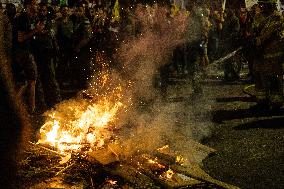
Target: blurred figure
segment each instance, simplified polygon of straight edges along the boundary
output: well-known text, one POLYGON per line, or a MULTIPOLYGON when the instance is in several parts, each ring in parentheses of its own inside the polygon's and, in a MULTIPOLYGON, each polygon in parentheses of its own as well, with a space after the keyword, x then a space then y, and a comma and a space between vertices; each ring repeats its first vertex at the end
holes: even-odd
POLYGON ((187 55, 186 59, 187 63, 187 70, 190 76, 191 76, 193 91, 195 94, 199 94, 203 93, 202 84, 202 80, 204 79, 205 69, 206 65, 208 65, 208 61, 207 48, 208 42, 209 26, 210 28, 209 21, 209 16, 208 11, 196 6, 194 6, 192 12, 190 16, 189 31, 191 31, 188 36, 189 42, 187 45, 187 55))
POLYGON ((4 29, 7 27, 4 16, 2 12, 0 12, 0 79, 0 123, 1 121, 0 144, 0 186, 1 188, 10 189, 19 188, 21 187, 19 179, 17 176, 17 163, 19 162, 21 155, 21 151, 25 149, 23 142, 29 141, 29 132, 30 126, 27 113, 23 107, 20 98, 18 98, 16 93, 12 75, 11 70, 11 65, 6 63, 10 61, 8 59, 8 55, 6 54, 4 49, 6 48, 3 43, 5 39, 3 28, 4 29))
POLYGON ((85 12, 85 7, 81 6, 77 8, 76 19, 76 21, 74 25, 74 39, 73 43, 74 51, 74 59, 72 62, 72 77, 74 86, 78 88, 86 88, 87 86, 87 82, 91 73, 91 64, 90 59, 93 54, 92 49, 89 45, 89 43, 92 37, 92 31, 91 24, 88 18, 86 17, 85 12))
POLYGON ((282 16, 277 12, 276 5, 276 1, 272 0, 263 0, 258 3, 262 10, 261 14, 257 20, 258 22, 255 21, 255 29, 256 31, 253 42, 257 56, 253 66, 255 80, 256 94, 257 105, 256 108, 280 108, 283 104, 283 69, 282 64, 284 61, 284 22, 282 16))
POLYGON ((210 14, 210 21, 211 25, 208 38, 208 54, 210 61, 212 61, 218 57, 219 41, 220 36, 220 32, 218 24, 219 24, 218 20, 219 14, 218 16, 218 11, 211 11, 210 14))
POLYGON ((61 99, 60 95, 60 91, 58 83, 56 79, 55 71, 56 67, 58 51, 58 46, 56 38, 56 32, 55 17, 54 10, 46 4, 41 3, 39 9, 39 13, 38 17, 37 24, 43 24, 43 30, 34 35, 33 46, 33 50, 38 69, 39 77, 41 81, 44 93, 45 102, 48 108, 53 107, 57 103, 59 103, 61 99))
POLYGON ((261 7, 258 5, 260 4, 256 4, 251 7, 251 9, 247 14, 246 22, 245 26, 245 30, 243 30, 242 37, 242 44, 243 48, 242 52, 248 62, 249 73, 248 74, 248 81, 250 82, 254 82, 254 75, 253 66, 255 59, 257 59, 258 54, 255 53, 255 47, 253 42, 256 35, 258 35, 259 31, 259 23, 261 23, 263 18, 261 15, 261 7))
POLYGON ((16 6, 12 3, 7 3, 6 6, 3 17, 3 23, 4 21, 6 28, 5 26, 4 35, 5 37, 3 43, 4 41, 4 49, 9 57, 12 57, 12 54, 14 50, 13 45, 15 43, 14 40, 18 37, 16 36, 15 35, 15 22, 16 10, 16 6))
POLYGON ((69 16, 70 16, 69 7, 67 6, 62 6, 60 11, 62 16, 57 21, 57 37, 59 48, 60 53, 59 58, 59 63, 57 67, 57 78, 61 86, 62 87, 70 83, 71 71, 70 65, 72 56, 73 48, 72 49, 74 29, 73 31, 74 26, 72 21, 69 16))
POLYGON ((41 84, 38 78, 37 71, 37 66, 34 59, 34 55, 32 51, 32 45, 35 34, 42 32, 44 27, 41 23, 36 24, 36 17, 37 7, 29 3, 26 7, 26 12, 22 12, 15 20, 15 32, 13 48, 14 50, 13 59, 13 67, 16 84, 16 86, 19 96, 27 96, 27 102, 30 112, 34 112, 38 107, 37 111, 43 111, 45 108, 45 104, 41 84))
MULTIPOLYGON (((239 46, 239 42, 238 42, 240 34, 240 22, 238 17, 233 9, 229 9, 223 25, 222 34, 222 47, 225 51, 221 54, 227 55, 227 54, 232 52, 238 48, 239 46)), ((238 80, 240 76, 241 65, 240 58, 237 53, 237 55, 236 55, 230 59, 226 60, 224 63, 224 81, 226 81, 230 82, 238 80)))

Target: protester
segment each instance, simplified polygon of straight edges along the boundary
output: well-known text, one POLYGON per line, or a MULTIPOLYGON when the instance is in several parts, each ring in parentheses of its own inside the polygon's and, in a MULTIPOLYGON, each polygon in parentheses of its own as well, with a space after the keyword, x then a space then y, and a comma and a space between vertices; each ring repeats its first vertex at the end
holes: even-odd
POLYGON ((72 21, 70 18, 70 11, 68 6, 62 6, 61 9, 61 17, 57 19, 57 37, 59 48, 60 55, 59 56, 59 63, 58 63, 56 71, 57 71, 56 75, 61 87, 65 87, 64 86, 69 84, 70 83, 71 71, 71 67, 70 67, 73 49, 73 42, 74 26, 72 21))
POLYGON ((36 24, 37 5, 28 4, 26 7, 26 12, 22 12, 15 20, 15 28, 16 36, 13 38, 17 38, 14 45, 13 65, 15 74, 16 83, 19 93, 27 92, 28 104, 27 102, 30 112, 38 111, 42 111, 45 109, 45 105, 42 86, 41 87, 41 82, 38 77, 37 66, 34 59, 34 55, 32 47, 32 43, 34 35, 43 31, 44 27, 41 23, 36 24), (38 109, 36 111, 36 104, 38 109), (22 90, 26 88, 28 90, 22 90))
POLYGON ((254 38, 254 44, 257 56, 253 66, 255 81, 257 105, 256 108, 280 108, 283 104, 283 69, 282 64, 284 60, 284 22, 280 14, 276 10, 276 1, 268 0, 263 0, 259 2, 260 7, 262 7, 262 12, 258 20, 256 30, 258 31, 254 38))
MULTIPOLYGON (((64 5, 59 9, 59 5, 41 3, 39 7, 37 3, 33 1, 20 12, 15 14, 14 6, 7 4, 5 10, 12 26, 13 40, 13 46, 5 49, 12 49, 13 65, 16 87, 20 95, 25 99, 30 112, 42 112, 48 108, 52 108, 56 104, 61 101, 61 91, 67 89, 78 91, 88 87, 88 81, 93 71, 97 68, 95 60, 97 55, 101 53, 112 59, 123 40, 139 38, 143 32, 142 27, 144 23, 140 23, 135 16, 133 4, 127 4, 121 7, 117 4, 102 2, 90 6, 85 2, 77 2, 76 7, 64 5)), ((258 75, 258 71, 252 72, 253 68, 258 69, 257 62, 259 57, 255 57, 254 42, 263 29, 262 23, 266 20, 259 12, 261 5, 255 5, 249 13, 246 9, 225 9, 224 11, 211 7, 209 12, 208 5, 210 4, 199 1, 190 3, 187 7, 190 36, 188 36, 188 43, 178 45, 173 52, 170 67, 161 68, 162 81, 168 82, 168 77, 174 76, 187 78, 191 79, 194 92, 198 93, 202 92, 201 82, 206 75, 204 70, 209 63, 232 52, 241 46, 243 50, 224 62, 224 81, 237 81, 240 77, 242 55, 248 62, 250 72, 248 76, 252 81, 253 76, 258 75)), ((145 6, 148 11, 147 22, 151 23, 155 17, 155 7, 145 6)), ((170 25, 172 16, 169 5, 166 17, 170 25)), ((179 14, 179 7, 175 6, 175 14, 179 14)), ((151 29, 156 30, 154 25, 151 29)))
POLYGON ((53 9, 47 5, 42 2, 39 7, 39 12, 38 19, 35 24, 42 24, 43 30, 39 32, 34 35, 32 47, 37 65, 39 77, 43 87, 45 102, 48 108, 52 107, 56 104, 60 102, 60 92, 59 85, 56 79, 55 67, 57 63, 58 47, 56 36, 55 14, 53 9))

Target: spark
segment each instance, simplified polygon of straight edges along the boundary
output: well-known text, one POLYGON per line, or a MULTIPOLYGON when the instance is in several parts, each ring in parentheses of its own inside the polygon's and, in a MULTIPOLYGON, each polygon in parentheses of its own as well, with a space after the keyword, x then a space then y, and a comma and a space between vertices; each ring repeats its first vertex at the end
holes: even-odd
POLYGON ((109 183, 113 185, 116 185, 117 183, 117 181, 112 180, 108 180, 108 184, 109 183))

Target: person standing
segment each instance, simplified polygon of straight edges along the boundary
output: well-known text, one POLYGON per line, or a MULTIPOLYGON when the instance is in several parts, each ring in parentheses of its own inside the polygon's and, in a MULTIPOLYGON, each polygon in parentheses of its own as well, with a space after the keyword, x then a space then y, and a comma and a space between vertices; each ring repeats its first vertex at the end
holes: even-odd
POLYGON ((70 11, 68 6, 62 6, 60 11, 62 16, 57 20, 57 37, 56 35, 58 42, 60 55, 59 58, 59 63, 57 69, 57 78, 61 86, 63 86, 71 81, 69 81, 71 74, 70 65, 72 54, 73 49, 72 46, 73 42, 74 26, 72 21, 69 16, 70 12, 68 11, 70 11))
POLYGON ((37 9, 36 5, 32 4, 28 4, 26 7, 26 11, 21 13, 15 20, 15 25, 14 32, 15 30, 13 49, 14 49, 13 56, 13 67, 16 85, 17 90, 20 97, 25 91, 28 93, 27 98, 28 106, 31 113, 35 111, 41 112, 45 110, 46 106, 45 105, 43 93, 42 89, 41 84, 38 78, 37 66, 34 59, 34 55, 32 51, 32 43, 35 35, 42 32, 44 28, 42 23, 36 23, 36 19, 37 9), (28 90, 22 90, 26 88, 28 90))
POLYGON ((34 35, 32 47, 37 65, 40 80, 43 88, 45 101, 48 108, 52 108, 55 104, 61 101, 59 85, 56 79, 55 71, 56 63, 56 56, 58 51, 58 47, 56 39, 56 34, 55 17, 53 9, 46 4, 41 3, 39 9, 39 13, 37 19, 37 24, 43 24, 43 30, 34 35))
POLYGON ((282 65, 284 61, 284 21, 280 14, 277 12, 275 0, 263 0, 258 2, 262 8, 262 12, 259 20, 257 29, 258 31, 254 38, 254 45, 258 56, 257 56, 253 66, 255 82, 256 93, 257 107, 264 108, 280 108, 283 104, 283 69, 282 65))
POLYGON ((73 83, 76 87, 80 89, 85 88, 87 87, 87 83, 91 73, 91 62, 90 60, 93 55, 92 51, 92 47, 90 46, 89 45, 92 38, 92 29, 91 24, 88 18, 86 17, 85 12, 85 7, 81 6, 77 8, 77 10, 76 21, 74 25, 75 29, 74 30, 74 38, 73 45, 75 58, 72 62, 72 65, 73 83))
POLYGON ((18 169, 18 163, 21 157, 21 152, 26 149, 24 142, 28 142, 30 139, 30 131, 31 127, 28 113, 26 111, 23 107, 21 100, 17 95, 15 89, 13 78, 11 65, 6 63, 10 61, 9 60, 5 43, 6 31, 2 30, 6 30, 8 25, 2 12, 0 12, 0 78, 0 120, 1 124, 0 141, 0 188, 11 189, 20 188, 20 180, 17 175, 18 169))
MULTIPOLYGON (((224 50, 224 55, 228 55, 227 54, 232 52, 237 49, 239 44, 238 42, 240 35, 240 23, 239 19, 236 15, 236 10, 232 9, 228 9, 227 15, 224 22, 222 32, 222 40, 223 44, 222 46, 224 50)), ((241 67, 240 62, 240 58, 237 53, 233 58, 232 58, 224 62, 224 80, 230 82, 235 81, 239 79, 239 74, 241 67)))
POLYGON ((196 5, 193 9, 189 21, 189 32, 187 48, 186 58, 188 75, 191 76, 193 90, 194 94, 202 94, 203 92, 202 84, 201 83, 205 74, 205 68, 208 63, 207 49, 209 29, 210 25, 209 24, 209 16, 208 12, 202 8, 196 5))

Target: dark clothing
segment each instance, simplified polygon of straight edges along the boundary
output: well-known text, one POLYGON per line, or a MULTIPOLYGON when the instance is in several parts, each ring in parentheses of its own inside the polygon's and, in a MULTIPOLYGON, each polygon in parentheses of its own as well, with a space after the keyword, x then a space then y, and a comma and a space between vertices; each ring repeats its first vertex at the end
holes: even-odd
POLYGON ((257 98, 260 102, 264 100, 268 100, 273 106, 281 106, 283 103, 283 84, 282 86, 283 78, 283 69, 282 65, 284 61, 284 22, 280 15, 277 12, 271 13, 267 15, 262 14, 259 20, 261 21, 258 24, 259 28, 256 28, 259 32, 255 37, 254 43, 256 52, 258 55, 254 64, 254 69, 255 83, 257 92, 257 98))
POLYGON ((74 31, 73 32, 74 26, 74 25, 70 18, 66 20, 61 19, 57 21, 57 36, 58 42, 60 46, 64 46, 64 47, 70 44, 70 42, 72 42, 73 35, 74 31))
POLYGON ((210 60, 213 60, 218 57, 218 53, 219 43, 220 34, 218 30, 218 25, 216 18, 214 18, 214 17, 210 19, 211 24, 212 24, 209 32, 208 39, 208 55, 210 60))
POLYGON ((249 71, 248 76, 249 82, 253 82, 254 81, 253 74, 253 63, 255 59, 255 55, 254 48, 253 44, 251 43, 253 39, 254 34, 252 30, 252 26, 255 16, 253 13, 254 12, 248 12, 247 15, 246 20, 242 22, 241 27, 241 46, 243 47, 242 52, 241 52, 248 64, 249 71))
POLYGON ((37 65, 39 76, 43 89, 44 94, 45 102, 48 108, 50 108, 56 104, 60 102, 60 91, 59 86, 56 79, 55 72, 56 62, 57 44, 55 36, 55 30, 56 32, 55 24, 54 20, 50 20, 46 18, 45 20, 40 20, 45 23, 45 32, 34 36, 33 45, 33 51, 37 65))
MULTIPOLYGON (((4 42, 5 33, 2 29, 7 26, 6 23, 3 23, 3 16, 0 11, 0 26, 1 30, 0 35, 0 53, 1 57, 0 62, 0 121, 1 125, 0 140, 0 166, 1 164, 0 173, 0 188, 10 189, 15 188, 20 188, 19 179, 17 176, 17 158, 19 158, 20 150, 23 150, 24 145, 20 143, 25 141, 21 140, 24 138, 26 142, 30 140, 29 136, 22 136, 24 132, 29 127, 27 120, 28 120, 28 116, 20 104, 19 100, 16 96, 12 79, 11 69, 8 63, 7 57, 4 53, 4 48, 6 48, 4 42)), ((29 132, 25 132, 27 134, 29 132)))
POLYGON ((5 54, 9 56, 9 57, 12 56, 13 46, 13 28, 14 24, 12 19, 11 21, 6 15, 3 15, 2 20, 3 18, 3 23, 5 27, 4 29, 3 27, 3 34, 4 36, 3 41, 3 45, 5 54))
MULTIPOLYGON (((240 24, 239 19, 233 12, 232 15, 228 15, 223 26, 222 35, 222 45, 223 53, 222 51, 223 56, 225 56, 230 53, 237 49, 241 44, 240 43, 240 24)), ((237 56, 240 55, 237 53, 234 57, 224 62, 224 80, 227 81, 233 81, 238 80, 240 76, 239 76, 241 68, 241 58, 237 56)))
POLYGON ((32 22, 24 12, 23 14, 16 18, 14 23, 12 23, 14 28, 13 33, 13 63, 12 67, 14 72, 14 76, 16 81, 16 83, 20 83, 25 82, 29 80, 33 80, 36 81, 37 79, 37 67, 34 61, 34 56, 33 58, 31 43, 32 45, 32 40, 28 40, 22 43, 18 42, 17 37, 18 39, 18 32, 29 32, 33 29, 32 22))
POLYGON ((223 43, 223 47, 224 47, 229 51, 234 49, 239 46, 236 46, 236 43, 239 38, 240 32, 240 25, 239 18, 235 15, 233 14, 232 16, 228 16, 225 20, 223 27, 222 34, 223 43))
MULTIPOLYGON (((75 26, 74 35, 74 44, 75 46, 79 44, 83 39, 87 39, 91 37, 91 25, 89 19, 87 17, 83 17, 81 18, 77 18, 77 21, 74 26, 75 26)), ((80 46, 79 48, 81 48, 80 46)))
POLYGON ((178 74, 182 74, 186 73, 186 69, 185 52, 185 48, 182 46, 178 46, 173 52, 173 62, 175 69, 176 70, 178 74))
POLYGON ((92 55, 93 55, 92 51, 92 47, 88 45, 90 45, 90 41, 92 36, 90 22, 87 17, 77 18, 77 23, 75 27, 76 28, 74 32, 74 41, 73 45, 75 52, 73 56, 74 56, 74 60, 73 60, 71 65, 72 73, 72 77, 73 81, 77 88, 85 88, 87 85, 88 78, 90 77, 91 73, 91 62, 90 60, 92 55))
MULTIPOLYGON (((28 32, 32 31, 35 27, 36 22, 35 20, 31 20, 25 12, 23 13, 15 19, 15 39, 17 39, 18 31, 24 32, 28 32)), ((15 44, 14 45, 15 49, 20 49, 30 51, 32 50, 32 43, 33 39, 29 39, 22 43, 21 43, 16 40, 14 40, 15 44)))
POLYGON ((72 56, 73 50, 73 36, 74 32, 73 31, 74 27, 73 22, 69 19, 65 20, 59 19, 57 25, 57 37, 60 55, 59 56, 59 62, 57 66, 56 73, 57 78, 59 82, 59 83, 63 85, 63 83, 70 82, 67 80, 69 80, 71 72, 70 64, 72 56))
POLYGON ((202 77, 202 73, 203 69, 202 65, 205 60, 205 52, 203 47, 202 49, 202 41, 191 42, 187 47, 187 57, 186 57, 189 64, 187 65, 188 75, 191 76, 193 90, 195 93, 199 93, 202 92, 202 88, 201 83, 203 79, 202 77))
POLYGON ((18 42, 18 33, 21 32, 27 33, 32 31, 35 27, 36 22, 35 20, 31 20, 24 11, 21 15, 16 18, 14 23, 13 42, 13 64, 12 66, 16 84, 15 84, 18 89, 25 85, 30 81, 36 81, 35 93, 36 109, 37 112, 42 112, 46 110, 46 107, 41 81, 39 78, 38 66, 34 56, 33 49, 34 38, 28 39, 23 42, 18 42))
POLYGON ((188 37, 188 38, 190 42, 187 44, 186 49, 186 58, 188 75, 191 76, 193 91, 193 92, 197 93, 201 93, 202 92, 202 88, 201 83, 203 79, 203 72, 207 63, 206 63, 208 58, 207 55, 207 51, 208 37, 209 31, 208 18, 204 16, 203 11, 203 10, 199 8, 195 8, 192 16, 191 17, 189 27, 189 31, 191 31, 188 37))
POLYGON ((14 58, 13 64, 12 66, 16 83, 24 83, 29 80, 37 81, 37 69, 36 64, 35 64, 33 55, 24 51, 18 51, 14 53, 17 55, 14 58))

